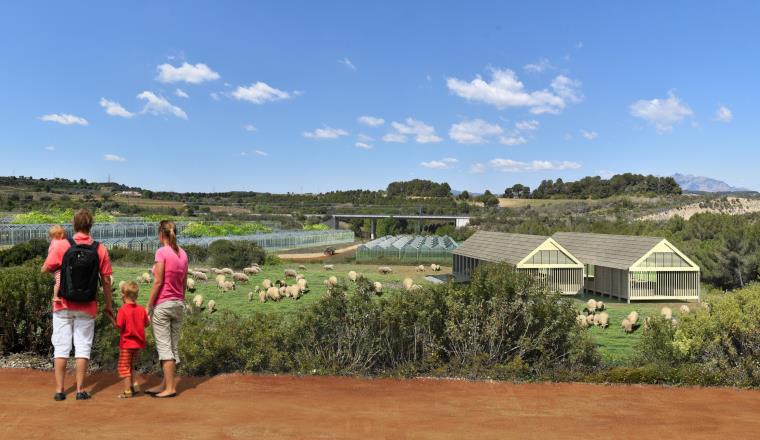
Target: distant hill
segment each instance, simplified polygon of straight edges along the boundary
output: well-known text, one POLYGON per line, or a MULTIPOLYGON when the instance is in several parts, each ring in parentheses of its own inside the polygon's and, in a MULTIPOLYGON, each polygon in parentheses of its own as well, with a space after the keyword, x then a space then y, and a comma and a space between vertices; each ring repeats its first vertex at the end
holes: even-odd
POLYGON ((677 173, 672 176, 684 191, 701 192, 708 192, 712 193, 719 192, 748 192, 752 190, 744 188, 734 187, 722 181, 708 177, 691 175, 686 175, 677 173))

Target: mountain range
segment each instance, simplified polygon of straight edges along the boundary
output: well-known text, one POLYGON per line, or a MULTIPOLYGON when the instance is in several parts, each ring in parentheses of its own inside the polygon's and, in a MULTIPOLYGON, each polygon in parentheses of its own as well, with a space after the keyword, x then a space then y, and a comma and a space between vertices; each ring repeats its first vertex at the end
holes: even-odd
POLYGON ((677 173, 672 176, 684 191, 705 192, 746 192, 753 191, 745 188, 734 187, 722 181, 708 177, 677 173))

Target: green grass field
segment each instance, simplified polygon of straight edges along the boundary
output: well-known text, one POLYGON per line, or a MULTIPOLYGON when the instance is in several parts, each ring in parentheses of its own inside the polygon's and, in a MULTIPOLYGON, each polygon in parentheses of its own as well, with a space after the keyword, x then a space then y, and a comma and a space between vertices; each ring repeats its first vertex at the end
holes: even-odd
MULTIPOLYGON (((331 271, 324 270, 322 264, 305 263, 306 270, 298 270, 299 263, 284 263, 276 266, 263 266, 260 274, 250 277, 250 283, 237 283, 236 291, 224 293, 217 289, 213 274, 209 274, 209 282, 196 282, 196 293, 188 293, 188 302, 197 294, 201 294, 206 302, 213 299, 217 305, 217 310, 230 310, 243 314, 251 313, 255 311, 266 311, 286 313, 305 306, 318 300, 327 291, 323 281, 333 275, 340 279, 347 279, 349 270, 353 270, 373 281, 382 282, 385 292, 400 287, 404 278, 410 277, 418 284, 428 283, 423 277, 430 275, 450 272, 450 268, 442 268, 441 272, 433 272, 429 268, 424 272, 416 272, 414 266, 392 266, 393 272, 387 275, 378 274, 377 265, 343 264, 335 264, 335 269, 331 271), (289 268, 294 269, 304 275, 309 285, 310 291, 298 300, 286 298, 276 302, 260 303, 257 296, 253 301, 248 302, 248 293, 254 291, 256 285, 260 285, 264 279, 269 279, 273 282, 277 279, 285 280, 283 271, 289 268)), ((141 273, 148 271, 149 268, 116 266, 114 270, 114 284, 118 285, 120 280, 136 280, 141 273)), ((150 293, 150 284, 140 284, 140 292, 139 303, 146 304, 150 293)), ((120 304, 120 296, 115 294, 116 304, 120 304)), ((293 284, 295 280, 291 279, 287 284, 293 284)))

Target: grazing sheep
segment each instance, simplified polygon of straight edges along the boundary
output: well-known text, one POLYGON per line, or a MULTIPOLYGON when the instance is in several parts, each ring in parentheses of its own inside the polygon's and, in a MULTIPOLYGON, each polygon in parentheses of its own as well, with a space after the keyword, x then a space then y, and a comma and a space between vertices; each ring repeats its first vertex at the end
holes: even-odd
POLYGON ((187 290, 189 290, 191 293, 195 291, 195 281, 193 278, 189 278, 186 280, 186 284, 187 290))
POLYGON ((592 313, 596 310, 597 306, 597 301, 594 299, 589 299, 586 304, 586 308, 589 313, 592 313))
POLYGON ((234 271, 232 269, 228 268, 224 268, 220 270, 225 274, 228 275, 233 275, 234 271))
POLYGON ((301 274, 297 274, 296 279, 296 281, 298 281, 302 279, 305 279, 305 276, 301 274))
POLYGON ((627 318, 622 320, 621 326, 623 329, 625 333, 632 333, 633 331, 633 325, 627 318))
POLYGON ((293 286, 289 286, 285 289, 289 291, 289 295, 288 296, 294 299, 298 299, 301 295, 301 291, 298 285, 291 285, 293 286))
POLYGON ((258 292, 259 300, 262 303, 266 302, 267 298, 267 292, 263 290, 262 290, 258 292))
POLYGON ((332 264, 325 264, 323 267, 324 270, 334 270, 334 265, 332 264))
POLYGON ((232 277, 234 281, 238 281, 242 283, 248 283, 249 281, 249 276, 243 273, 239 273, 235 272, 237 273, 233 273, 232 277))
POLYGON ((355 282, 357 278, 357 273, 354 271, 352 270, 348 272, 348 277, 350 281, 355 282))
POLYGON ((441 270, 441 266, 437 264, 431 264, 430 266, 431 270, 435 271, 439 271, 441 270))
POLYGON ((417 284, 413 284, 408 290, 411 292, 416 292, 422 290, 423 287, 421 285, 417 284))
POLYGON ((597 325, 603 328, 607 328, 609 325, 609 316, 607 312, 603 312, 598 315, 599 316, 597 325))
POLYGON ((334 286, 338 284, 338 280, 337 277, 333 276, 329 277, 327 281, 328 281, 331 286, 334 286))
POLYGON ((308 283, 306 279, 303 278, 298 280, 296 285, 298 286, 299 290, 302 293, 306 293, 304 292, 308 291, 308 283))
POLYGON ((660 312, 662 317, 667 320, 673 319, 672 318, 672 310, 668 307, 662 307, 660 312))
POLYGON ((423 265, 419 265, 416 267, 416 271, 420 272, 424 272, 425 270, 425 266, 423 265))
POLYGON ((146 284, 148 284, 152 282, 152 278, 149 272, 144 272, 139 276, 138 281, 139 282, 146 284))
POLYGON ((195 268, 194 272, 200 272, 205 274, 209 273, 210 270, 208 268, 202 267, 198 267, 200 268, 195 268))
POLYGON ((302 264, 298 266, 298 269, 301 270, 306 270, 306 266, 302 264))
POLYGON ((405 278, 403 281, 403 285, 404 289, 408 291, 411 290, 411 289, 413 285, 413 280, 410 278, 405 278))
POLYGON ((278 279, 274 283, 275 286, 280 287, 286 286, 288 285, 287 283, 283 281, 278 279))
POLYGON ((281 297, 287 297, 286 293, 288 292, 287 290, 287 286, 282 286, 280 287, 279 287, 278 291, 281 297))
POLYGON ((576 324, 581 328, 587 328, 588 326, 586 316, 582 315, 577 315, 576 318, 576 324))
POLYGON ((226 278, 225 275, 217 275, 215 278, 217 285, 218 288, 221 289, 223 284, 226 282, 226 278))
POLYGON ((206 273, 198 271, 194 271, 196 272, 192 272, 192 275, 196 280, 201 281, 208 281, 208 277, 206 273))
POLYGON ((376 294, 380 295, 383 291, 383 287, 381 283, 379 282, 374 282, 373 285, 373 290, 376 294))
POLYGON ((226 273, 223 270, 214 268, 212 271, 215 275, 223 275, 226 273))
POLYGON ((683 314, 689 314, 690 312, 690 308, 687 306, 689 305, 682 305, 679 309, 680 313, 683 314))
POLYGON ((627 318, 629 322, 630 322, 632 326, 635 326, 638 320, 639 315, 638 314, 636 311, 632 311, 628 314, 627 318))
POLYGON ((264 279, 261 284, 264 289, 268 289, 273 286, 273 285, 270 279, 264 279))
POLYGON ((592 314, 590 314, 586 316, 587 323, 589 326, 594 325, 594 315, 592 314))
POLYGON ((251 275, 255 275, 260 273, 260 268, 256 267, 248 267, 243 269, 243 273, 251 275))
POLYGON ((605 305, 603 301, 599 300, 596 305, 596 311, 602 311, 605 309, 605 305))
POLYGON ((201 308, 203 305, 204 300, 202 295, 198 294, 196 295, 195 295, 193 299, 193 303, 197 308, 201 308))
POLYGON ((270 286, 266 291, 266 298, 275 301, 279 301, 280 298, 279 289, 273 286, 270 286))
POLYGON ((210 313, 214 313, 216 310, 216 303, 214 300, 210 300, 207 305, 207 309, 209 312, 210 313))
POLYGON ((387 274, 392 273, 392 268, 388 266, 380 266, 378 269, 379 273, 382 274, 387 274))
POLYGON ((213 267, 211 269, 210 267, 210 272, 214 272, 214 273, 220 269, 213 267))
POLYGON ((235 283, 232 281, 225 281, 219 285, 219 289, 223 292, 228 292, 233 291, 237 288, 236 287, 235 283))
POLYGON ((286 269, 285 268, 284 273, 285 278, 295 278, 297 275, 297 271, 292 269, 286 269))

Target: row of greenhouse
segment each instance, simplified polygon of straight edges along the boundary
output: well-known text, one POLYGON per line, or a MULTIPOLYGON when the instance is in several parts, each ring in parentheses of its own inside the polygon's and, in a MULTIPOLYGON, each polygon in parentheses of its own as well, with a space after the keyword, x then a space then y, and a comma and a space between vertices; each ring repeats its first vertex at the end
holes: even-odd
POLYGON ((450 264, 452 252, 459 245, 448 236, 389 235, 369 242, 362 245, 357 249, 356 258, 357 262, 392 260, 402 263, 417 264, 433 263, 450 264))

